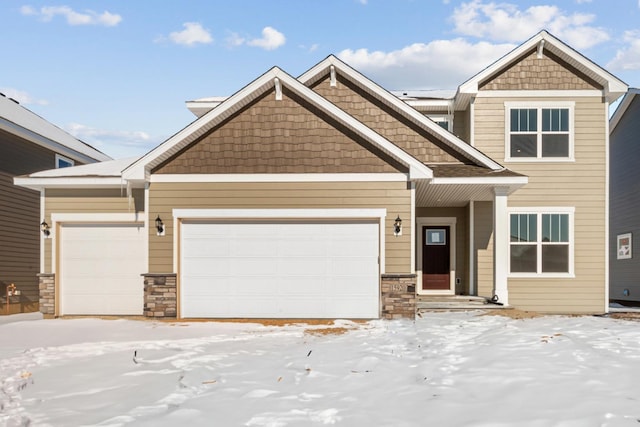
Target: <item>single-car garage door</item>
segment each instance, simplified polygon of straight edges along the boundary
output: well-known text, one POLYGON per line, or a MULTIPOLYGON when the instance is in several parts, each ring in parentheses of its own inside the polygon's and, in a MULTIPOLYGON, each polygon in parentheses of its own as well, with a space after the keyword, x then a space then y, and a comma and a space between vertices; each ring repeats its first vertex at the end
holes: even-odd
POLYGON ((61 297, 60 312, 64 315, 143 315, 143 283, 140 275, 145 272, 144 227, 140 224, 65 224, 61 226, 60 240, 60 268, 59 277, 61 297))
POLYGON ((180 301, 181 318, 214 317, 283 318, 377 318, 379 314, 379 221, 292 221, 282 222, 264 221, 230 222, 188 221, 184 220, 181 227, 180 301))

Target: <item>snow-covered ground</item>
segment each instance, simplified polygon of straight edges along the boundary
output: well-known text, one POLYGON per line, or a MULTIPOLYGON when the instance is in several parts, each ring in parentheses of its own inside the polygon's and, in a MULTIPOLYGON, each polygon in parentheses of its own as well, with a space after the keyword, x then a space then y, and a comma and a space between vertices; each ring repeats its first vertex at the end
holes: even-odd
POLYGON ((362 426, 637 426, 640 421, 640 322, 607 318, 547 316, 523 320, 469 313, 428 313, 415 321, 337 322, 331 326, 313 325, 266 326, 255 324, 209 322, 171 323, 145 321, 85 319, 16 321, 0 325, 0 425, 73 426, 302 426, 325 425, 362 426), (341 326, 349 330, 339 335, 341 326))

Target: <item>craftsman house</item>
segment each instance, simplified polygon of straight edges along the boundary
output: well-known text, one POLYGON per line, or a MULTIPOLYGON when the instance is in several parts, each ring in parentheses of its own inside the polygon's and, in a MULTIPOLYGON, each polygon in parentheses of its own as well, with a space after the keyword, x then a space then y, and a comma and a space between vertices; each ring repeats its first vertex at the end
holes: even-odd
POLYGON ((640 157, 640 88, 631 88, 621 101, 610 121, 610 165, 610 254, 610 299, 628 304, 640 302, 640 262, 638 262, 639 253, 634 250, 634 239, 640 238, 640 193, 638 187, 640 180, 640 171, 638 164, 640 157))
POLYGON ((37 173, 15 179, 16 184, 44 192, 44 217, 51 228, 49 236, 42 236, 41 306, 46 315, 131 314, 185 318, 389 318, 414 315, 416 297, 435 295, 479 295, 500 304, 547 312, 600 313, 607 310, 607 208, 608 104, 626 92, 625 84, 544 30, 460 86, 452 97, 433 99, 394 95, 331 55, 296 79, 275 66, 228 98, 193 102, 199 118, 141 158, 37 173))
POLYGON ((39 292, 37 274, 44 269, 41 262, 39 227, 44 215, 41 211, 41 192, 16 186, 13 182, 13 177, 47 169, 61 168, 111 159, 107 156, 68 134, 22 106, 17 101, 0 94, 0 308, 1 314, 38 311, 39 292), (7 287, 12 295, 7 296, 7 287))

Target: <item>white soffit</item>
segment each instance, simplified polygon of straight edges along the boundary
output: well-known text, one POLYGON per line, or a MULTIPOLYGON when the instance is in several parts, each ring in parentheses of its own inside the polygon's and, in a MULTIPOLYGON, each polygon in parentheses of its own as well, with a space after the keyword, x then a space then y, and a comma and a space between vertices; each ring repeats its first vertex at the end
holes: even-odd
POLYGON ((640 94, 640 88, 629 88, 628 92, 627 92, 621 102, 616 109, 613 115, 610 120, 610 133, 612 133, 622 117, 623 117, 626 111, 633 101, 636 96, 640 94))

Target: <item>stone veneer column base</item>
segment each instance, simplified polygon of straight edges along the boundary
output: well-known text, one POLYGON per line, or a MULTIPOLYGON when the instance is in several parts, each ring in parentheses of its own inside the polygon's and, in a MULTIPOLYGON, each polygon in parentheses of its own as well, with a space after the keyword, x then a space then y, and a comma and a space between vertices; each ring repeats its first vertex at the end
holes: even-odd
POLYGON ((144 316, 149 317, 176 318, 177 314, 177 290, 176 283, 177 275, 174 273, 149 273, 141 275, 144 277, 144 316))
POLYGON ((381 274, 381 281, 382 318, 387 319, 407 318, 411 319, 415 319, 416 305, 416 274, 381 274))
POLYGON ((42 314, 50 316, 55 315, 55 274, 51 273, 43 273, 37 275, 39 282, 39 309, 42 314))

